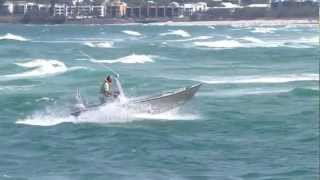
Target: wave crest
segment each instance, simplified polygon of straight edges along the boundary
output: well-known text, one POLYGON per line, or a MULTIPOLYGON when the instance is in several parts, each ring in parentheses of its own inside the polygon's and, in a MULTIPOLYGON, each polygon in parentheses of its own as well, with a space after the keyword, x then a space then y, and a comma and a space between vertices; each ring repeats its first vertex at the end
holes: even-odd
POLYGON ((286 75, 268 76, 260 76, 256 75, 248 76, 225 77, 201 77, 197 79, 194 79, 194 80, 209 84, 240 84, 261 83, 285 83, 299 81, 319 81, 319 75, 317 74, 290 74, 286 75))
POLYGON ((142 34, 138 32, 129 30, 123 30, 122 32, 129 35, 134 36, 142 36, 142 34))
POLYGON ((29 40, 21 36, 16 35, 9 33, 5 34, 7 35, 1 36, 0 35, 0 40, 5 40, 20 41, 27 41, 29 40))
POLYGON ((89 47, 96 48, 112 48, 113 46, 113 42, 87 42, 83 44, 87 46, 89 47))
POLYGON ((22 67, 31 69, 31 70, 23 72, 24 73, 11 74, 0 76, 1 77, 5 79, 3 80, 11 80, 23 78, 41 77, 59 74, 63 73, 70 70, 84 69, 88 69, 84 67, 74 67, 68 68, 63 62, 56 60, 36 59, 31 61, 22 63, 14 63, 17 65, 22 67))
POLYGON ((234 48, 243 47, 243 45, 237 41, 235 40, 222 40, 218 41, 214 41, 198 42, 193 42, 194 45, 200 47, 217 48, 234 48))
POLYGON ((91 60, 91 61, 99 63, 116 63, 133 64, 137 64, 152 63, 154 62, 153 57, 155 56, 149 55, 144 55, 132 54, 130 55, 116 59, 112 60, 91 60))
POLYGON ((187 32, 183 30, 169 30, 169 32, 159 34, 162 36, 165 36, 172 35, 184 37, 191 37, 191 35, 187 32))

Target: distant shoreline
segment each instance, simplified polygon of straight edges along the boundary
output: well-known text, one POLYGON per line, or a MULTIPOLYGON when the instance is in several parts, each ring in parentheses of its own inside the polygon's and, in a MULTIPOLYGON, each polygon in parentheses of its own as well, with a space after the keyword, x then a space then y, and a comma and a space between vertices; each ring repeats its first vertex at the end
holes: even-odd
MULTIPOLYGON (((306 19, 308 18, 296 19, 292 19, 286 18, 288 19, 262 19, 240 20, 229 19, 223 20, 201 21, 194 21, 183 19, 182 20, 176 19, 146 20, 145 23, 143 20, 137 21, 130 19, 101 19, 79 20, 68 20, 62 24, 74 24, 95 25, 125 25, 144 24, 157 25, 180 26, 226 26, 230 25, 235 26, 282 26, 288 25, 307 26, 315 26, 319 25, 319 20, 314 18, 306 19)), ((0 17, 0 24, 24 24, 20 22, 18 17, 0 17)), ((43 24, 52 25, 49 23, 27 23, 33 25, 45 25, 43 24)))
POLYGON ((186 25, 199 26, 206 26, 204 25, 213 26, 226 26, 230 25, 235 26, 278 26, 292 25, 309 26, 314 26, 318 25, 318 20, 316 19, 256 19, 252 20, 229 20, 209 21, 196 21, 178 22, 168 21, 170 22, 150 23, 155 25, 159 24, 164 25, 173 25, 177 26, 181 25, 182 26, 186 25))

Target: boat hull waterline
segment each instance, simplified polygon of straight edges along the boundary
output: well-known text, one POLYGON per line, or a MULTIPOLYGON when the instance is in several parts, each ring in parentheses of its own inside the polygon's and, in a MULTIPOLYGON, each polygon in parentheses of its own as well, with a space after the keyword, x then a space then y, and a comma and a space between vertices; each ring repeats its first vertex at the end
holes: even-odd
MULTIPOLYGON (((131 111, 139 113, 158 114, 166 112, 181 106, 190 100, 200 88, 201 84, 195 84, 195 85, 188 87, 183 88, 168 92, 163 93, 159 95, 139 98, 133 99, 135 100, 130 100, 127 102, 123 104, 123 108, 126 108, 131 111)), ((76 116, 78 116, 85 112, 97 110, 97 108, 104 106, 106 104, 100 104, 96 105, 90 105, 86 106, 80 110, 77 110, 71 113, 71 115, 76 116)))

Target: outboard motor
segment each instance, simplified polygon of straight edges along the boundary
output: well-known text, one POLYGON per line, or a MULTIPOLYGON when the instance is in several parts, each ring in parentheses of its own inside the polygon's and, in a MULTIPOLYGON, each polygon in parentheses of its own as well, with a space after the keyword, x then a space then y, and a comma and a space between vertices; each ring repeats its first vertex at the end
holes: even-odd
POLYGON ((78 87, 76 93, 75 98, 76 102, 73 106, 73 110, 76 111, 82 111, 86 109, 86 108, 83 101, 80 93, 79 89, 78 87))

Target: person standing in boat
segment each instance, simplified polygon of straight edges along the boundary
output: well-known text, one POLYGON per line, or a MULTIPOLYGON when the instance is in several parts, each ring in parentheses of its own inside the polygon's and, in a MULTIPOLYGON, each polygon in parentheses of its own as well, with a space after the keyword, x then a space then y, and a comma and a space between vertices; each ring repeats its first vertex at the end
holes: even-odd
POLYGON ((110 75, 108 75, 105 79, 103 84, 102 85, 100 90, 101 96, 100 101, 102 102, 100 103, 105 103, 107 100, 108 99, 111 97, 112 97, 112 79, 110 75))

